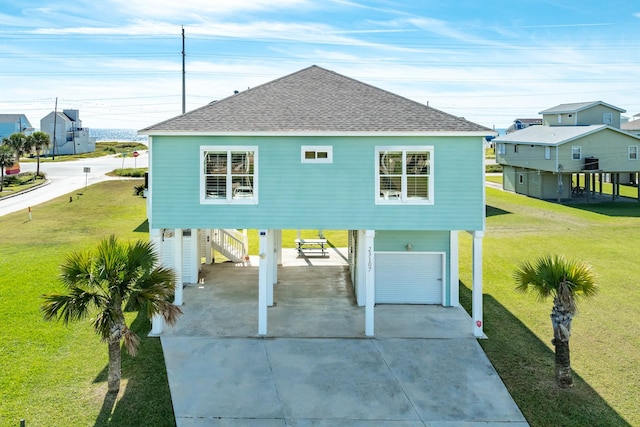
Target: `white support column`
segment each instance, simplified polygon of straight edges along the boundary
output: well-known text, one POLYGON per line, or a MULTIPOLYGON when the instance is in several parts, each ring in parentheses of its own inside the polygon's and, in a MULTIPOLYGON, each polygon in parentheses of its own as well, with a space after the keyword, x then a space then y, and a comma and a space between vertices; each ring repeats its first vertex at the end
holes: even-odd
POLYGON ((267 335, 267 299, 268 277, 268 237, 269 231, 265 229, 261 229, 258 231, 259 237, 259 276, 258 309, 258 335, 267 335))
POLYGON ((366 257, 365 286, 365 336, 374 336, 374 319, 375 297, 375 259, 374 244, 375 230, 366 230, 364 242, 366 257))
POLYGON ((206 264, 208 265, 212 264, 213 260, 212 251, 212 238, 211 234, 212 230, 210 229, 206 229, 204 230, 205 234, 205 250, 206 264))
MULTIPOLYGON (((277 260, 277 265, 282 265, 282 230, 277 230, 275 231, 276 239, 277 260)), ((277 271, 276 269, 276 284, 277 282, 277 271)))
POLYGON ((190 252, 192 254, 192 258, 189 263, 190 269, 190 276, 192 280, 192 283, 197 283, 199 279, 200 266, 201 262, 199 248, 198 229, 191 229, 190 252))
POLYGON ((275 251, 275 236, 274 230, 268 230, 267 239, 267 257, 265 261, 267 262, 267 305, 271 307, 273 304, 273 291, 275 280, 275 270, 277 267, 276 263, 277 259, 275 251))
POLYGON ((366 255, 365 234, 365 230, 357 230, 357 239, 356 272, 356 285, 357 293, 356 297, 358 306, 363 307, 366 305, 366 255))
POLYGON ((473 234, 473 247, 472 286, 472 311, 474 336, 479 338, 484 337, 483 328, 483 305, 482 282, 482 241, 484 233, 483 231, 475 231, 473 234))
POLYGON ((455 307, 459 306, 459 238, 459 233, 455 230, 450 230, 450 251, 449 255, 450 275, 450 284, 449 305, 455 307))
MULTIPOLYGON (((160 263, 161 257, 162 233, 160 229, 150 229, 149 233, 150 235, 150 240, 153 245, 156 252, 158 256, 160 263)), ((152 336, 157 336, 162 334, 163 330, 164 322, 164 318, 160 315, 154 315, 151 321, 152 326, 149 335, 152 336)))
POLYGON ((182 229, 176 228, 174 232, 174 266, 173 266, 176 276, 176 281, 174 301, 174 305, 179 306, 183 305, 183 277, 182 270, 183 266, 182 257, 183 235, 182 229))

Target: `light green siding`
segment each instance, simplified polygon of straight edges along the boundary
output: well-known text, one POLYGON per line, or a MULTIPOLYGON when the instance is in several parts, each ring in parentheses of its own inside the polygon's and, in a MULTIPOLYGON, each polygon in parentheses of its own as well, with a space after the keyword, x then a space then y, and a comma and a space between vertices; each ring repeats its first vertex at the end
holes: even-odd
POLYGON ((503 166, 503 189, 509 191, 515 192, 515 187, 516 177, 515 168, 511 166, 503 166))
POLYGON ((640 146, 640 139, 634 137, 630 135, 609 129, 604 130, 586 136, 564 144, 559 147, 560 162, 563 166, 565 172, 577 172, 584 169, 584 158, 589 157, 594 157, 598 159, 598 169, 608 172, 635 172, 640 171, 640 160, 628 160, 628 147, 631 145, 636 146, 640 146), (571 155, 572 148, 577 146, 581 147, 582 158, 579 160, 572 160, 571 155))
POLYGON ((283 229, 308 228, 331 229, 443 230, 456 229, 481 230, 484 226, 483 173, 482 168, 483 146, 481 137, 259 137, 153 136, 151 144, 151 222, 153 228, 260 228, 283 229), (434 146, 433 173, 435 184, 434 205, 375 205, 376 146, 414 146, 434 146), (200 203, 200 146, 258 146, 258 205, 205 205, 200 203), (301 163, 301 149, 302 145, 333 146, 333 163, 324 164, 301 163))
POLYGON ((620 111, 608 107, 604 105, 596 105, 594 106, 578 112, 558 114, 543 114, 543 125, 548 126, 564 126, 608 124, 616 128, 620 128, 620 111), (605 123, 603 120, 603 113, 611 113, 612 117, 612 123, 605 123), (558 122, 558 116, 561 116, 561 122, 558 122))
POLYGON ((506 144, 505 154, 497 155, 496 160, 498 164, 506 164, 517 167, 554 171, 556 168, 556 147, 552 146, 548 147, 540 145, 521 144, 510 144, 506 144), (546 157, 546 148, 549 148, 548 153, 548 160, 546 157), (513 147, 517 145, 517 152, 513 147))

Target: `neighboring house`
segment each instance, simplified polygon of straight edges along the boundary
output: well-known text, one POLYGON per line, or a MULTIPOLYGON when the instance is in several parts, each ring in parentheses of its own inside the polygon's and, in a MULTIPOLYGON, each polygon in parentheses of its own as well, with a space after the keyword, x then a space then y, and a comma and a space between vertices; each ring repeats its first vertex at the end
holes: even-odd
POLYGON ((9 136, 14 133, 23 133, 27 135, 31 134, 34 130, 26 116, 23 114, 0 114, 0 141, 4 138, 9 136))
POLYGON ((640 138, 619 129, 621 109, 602 102, 566 104, 542 111, 544 125, 532 127, 496 138, 496 161, 503 166, 503 189, 542 199, 567 199, 577 196, 595 197, 598 180, 601 195, 603 180, 611 181, 614 186, 614 198, 619 194, 619 184, 637 183, 640 166, 639 154, 640 138))
POLYGON ((582 126, 600 124, 607 125, 619 129, 621 121, 621 113, 627 112, 625 110, 600 101, 562 104, 540 112, 544 126, 582 126))
POLYGON ((82 127, 82 123, 79 117, 79 110, 66 109, 61 112, 52 112, 40 120, 40 130, 50 135, 51 141, 51 148, 43 153, 56 155, 67 154, 77 154, 95 151, 95 138, 89 136, 89 128, 82 127))
MULTIPOLYGON (((458 231, 469 231, 473 237, 473 332, 482 337, 482 240, 485 227, 484 137, 495 132, 482 126, 316 66, 310 67, 139 131, 149 136, 149 188, 147 200, 151 239, 160 247, 166 264, 178 269, 179 283, 197 283, 201 256, 210 256, 209 242, 235 229, 258 229, 261 257, 258 278, 258 334, 267 334, 267 306, 273 305, 273 286, 277 281, 277 264, 282 229, 348 229, 350 270, 357 302, 365 311, 365 334, 374 335, 374 304, 433 304, 458 307, 458 231)), ((182 285, 176 288, 176 304, 182 304, 182 285)), ((161 332, 161 322, 154 321, 153 333, 161 332)))
POLYGON ((518 118, 520 119, 515 119, 513 123, 510 127, 506 129, 506 133, 508 134, 515 131, 524 129, 528 127, 538 125, 542 125, 542 119, 538 118, 518 118))
MULTIPOLYGON (((637 136, 640 136, 640 118, 637 118, 637 119, 621 124, 621 129, 637 136)), ((638 115, 634 116, 635 117, 638 115)))

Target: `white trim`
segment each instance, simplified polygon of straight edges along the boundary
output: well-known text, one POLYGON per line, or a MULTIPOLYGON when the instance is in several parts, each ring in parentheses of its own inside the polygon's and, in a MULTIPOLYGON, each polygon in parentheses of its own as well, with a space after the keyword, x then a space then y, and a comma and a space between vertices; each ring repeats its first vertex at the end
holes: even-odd
POLYGON ((550 160, 551 158, 551 147, 549 146, 545 146, 544 149, 544 159, 546 160, 550 160))
POLYGON ((571 159, 574 160, 582 160, 582 146, 572 146, 571 149, 571 159), (578 154, 578 158, 575 158, 574 155, 574 149, 578 149, 579 150, 578 154))
MULTIPOLYGON (((374 169, 375 173, 375 190, 374 199, 376 205, 433 205, 435 199, 434 188, 434 179, 435 175, 434 162, 435 157, 434 152, 434 146, 375 146, 375 153, 374 169), (405 169, 407 151, 425 151, 429 153, 428 195, 428 199, 407 198, 407 192, 408 185, 407 180, 408 176, 405 169), (402 152, 402 159, 403 169, 401 175, 401 191, 397 198, 392 199, 381 196, 380 179, 380 153, 387 151, 402 152)), ((394 193, 399 193, 395 190, 394 193)))
POLYGON ((363 136, 367 137, 384 136, 477 136, 498 135, 498 132, 487 129, 487 131, 417 131, 413 132, 409 131, 310 131, 184 131, 180 130, 170 131, 148 131, 142 130, 138 132, 139 135, 158 136, 288 136, 292 137, 299 136, 339 136, 343 137, 354 136, 363 136))
POLYGON ((638 160, 639 154, 639 147, 636 145, 631 145, 629 146, 628 147, 628 160, 630 160, 634 161, 638 160), (634 149, 634 153, 635 157, 632 157, 632 149, 634 149))
POLYGON ((303 145, 301 148, 301 163, 320 163, 324 164, 329 163, 333 163, 333 146, 329 145, 323 146, 310 146, 303 145), (307 152, 315 152, 315 157, 310 159, 306 157, 307 152), (327 156, 319 158, 317 157, 318 153, 326 153, 327 156))
MULTIPOLYGON (((205 145, 200 147, 200 165, 199 169, 200 199, 200 204, 258 204, 258 190, 259 186, 258 171, 258 146, 253 146, 205 145), (205 153, 209 151, 227 152, 227 156, 232 152, 253 152, 253 183, 252 188, 253 194, 253 198, 247 199, 234 199, 232 194, 233 190, 231 179, 227 179, 226 188, 226 199, 214 199, 206 198, 206 183, 204 165, 205 153)), ((229 164, 225 173, 230 177, 232 174, 230 170, 231 165, 229 164)))

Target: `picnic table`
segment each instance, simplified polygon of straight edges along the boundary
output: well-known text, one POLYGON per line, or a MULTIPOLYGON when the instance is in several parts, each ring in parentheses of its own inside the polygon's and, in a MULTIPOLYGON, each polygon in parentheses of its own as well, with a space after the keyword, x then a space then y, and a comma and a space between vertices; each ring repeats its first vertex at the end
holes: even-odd
POLYGON ((328 255, 328 251, 326 247, 327 239, 295 239, 296 247, 299 255, 305 255, 309 254, 318 253, 323 256, 328 255))

